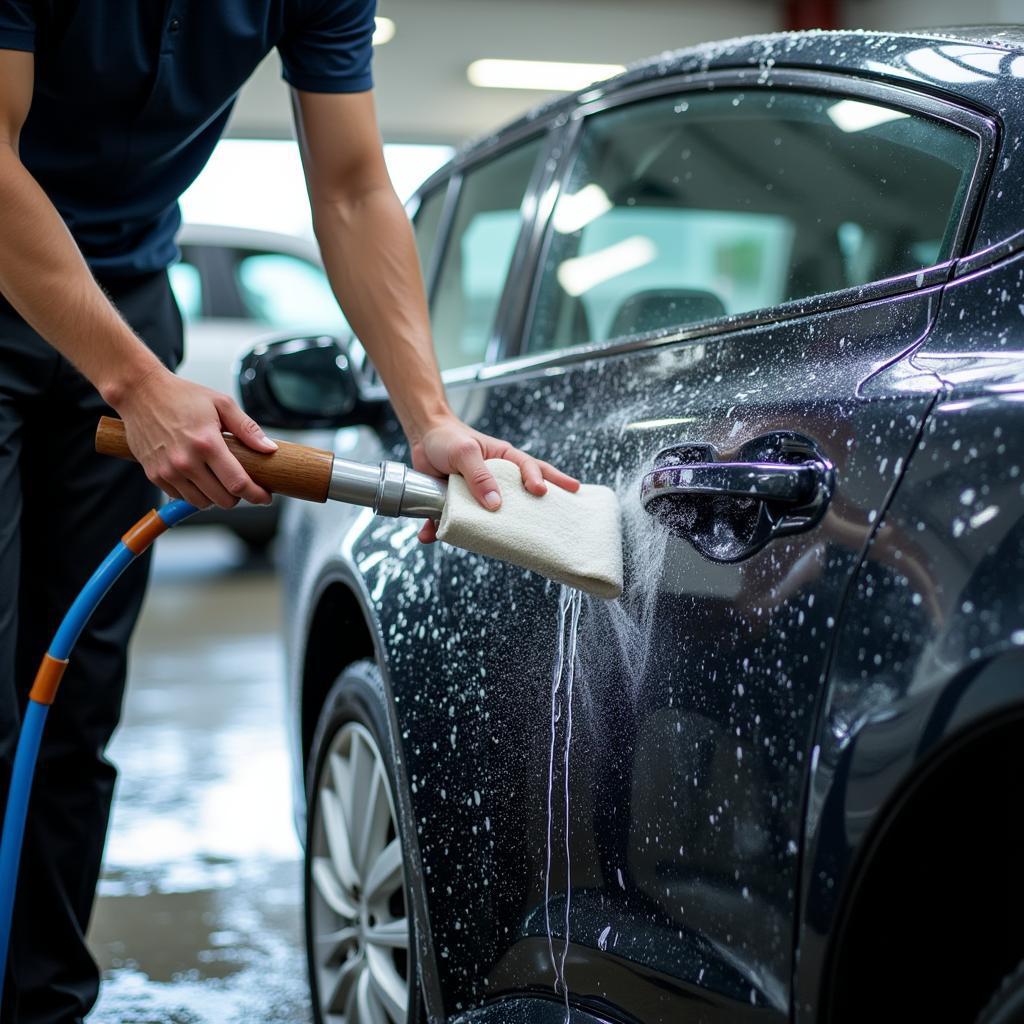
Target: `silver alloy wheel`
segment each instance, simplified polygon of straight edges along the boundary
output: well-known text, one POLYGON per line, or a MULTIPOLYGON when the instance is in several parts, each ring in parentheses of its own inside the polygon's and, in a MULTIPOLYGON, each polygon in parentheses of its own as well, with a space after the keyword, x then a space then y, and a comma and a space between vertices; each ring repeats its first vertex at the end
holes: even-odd
POLYGON ((313 812, 311 879, 312 960, 315 965, 318 997, 323 1021, 350 1024, 406 1024, 409 995, 409 956, 410 932, 405 903, 404 862, 385 761, 371 733, 359 723, 347 723, 333 737, 317 783, 313 812))

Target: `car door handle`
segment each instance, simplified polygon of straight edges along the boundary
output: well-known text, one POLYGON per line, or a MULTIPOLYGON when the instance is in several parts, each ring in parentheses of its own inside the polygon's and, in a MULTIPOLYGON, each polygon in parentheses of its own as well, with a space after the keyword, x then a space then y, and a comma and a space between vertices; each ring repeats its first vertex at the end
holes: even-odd
POLYGON ((680 442, 657 453, 652 470, 643 477, 640 496, 643 508, 676 535, 688 539, 701 554, 716 562, 735 562, 748 557, 777 537, 810 529, 821 519, 834 491, 835 469, 809 438, 791 431, 776 431, 754 438, 734 451, 730 460, 718 461, 716 447, 705 442, 680 442))
POLYGON ((646 509, 654 498, 685 495, 720 495, 792 505, 804 504, 813 496, 819 475, 814 464, 788 465, 761 463, 722 462, 675 465, 656 469, 644 476, 641 488, 641 502, 646 509))

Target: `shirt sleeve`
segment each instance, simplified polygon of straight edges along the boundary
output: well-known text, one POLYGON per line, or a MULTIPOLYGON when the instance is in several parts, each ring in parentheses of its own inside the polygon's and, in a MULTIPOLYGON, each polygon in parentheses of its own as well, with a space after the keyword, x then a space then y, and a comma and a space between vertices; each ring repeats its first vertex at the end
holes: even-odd
POLYGON ((32 0, 0 0, 0 49, 34 52, 35 48, 36 22, 32 0))
POLYGON ((283 66, 283 78, 291 85, 303 91, 327 93, 363 92, 372 89, 372 41, 376 0, 321 0, 317 4, 305 4, 306 11, 298 16, 278 44, 283 66))

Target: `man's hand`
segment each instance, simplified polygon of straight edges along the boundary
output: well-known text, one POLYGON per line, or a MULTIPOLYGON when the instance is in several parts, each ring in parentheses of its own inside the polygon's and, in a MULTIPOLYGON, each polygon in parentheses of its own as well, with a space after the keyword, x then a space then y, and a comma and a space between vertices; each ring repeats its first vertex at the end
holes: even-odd
MULTIPOLYGON (((465 479, 472 493, 483 506, 493 511, 500 507, 501 497, 497 482, 485 464, 485 460, 495 458, 505 459, 519 466, 526 491, 538 496, 546 494, 548 481, 574 493, 579 488, 580 482, 545 462, 534 458, 505 442, 473 430, 453 416, 448 420, 428 430, 412 448, 413 469, 437 476, 457 473, 465 479)), ((436 524, 429 519, 419 533, 419 539, 426 544, 436 540, 436 524)))
POLYGON ((180 379, 161 365, 146 375, 115 407, 125 424, 128 444, 150 480, 173 498, 182 498, 200 508, 213 504, 230 509, 242 498, 257 505, 271 502, 271 494, 253 482, 225 444, 221 431, 229 431, 254 451, 270 453, 277 447, 251 419, 227 396, 197 384, 180 379))

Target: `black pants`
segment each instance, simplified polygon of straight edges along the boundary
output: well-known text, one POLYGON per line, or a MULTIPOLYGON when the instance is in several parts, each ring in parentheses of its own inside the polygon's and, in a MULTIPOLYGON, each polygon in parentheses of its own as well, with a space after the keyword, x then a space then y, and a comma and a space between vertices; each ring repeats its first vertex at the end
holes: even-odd
MULTIPOLYGON (((94 453, 94 433, 99 416, 110 412, 92 386, 0 299, 0 772, 6 797, 20 718, 36 667, 65 611, 84 582, 125 530, 160 498, 137 465, 94 453)), ((69 1024, 80 1021, 96 1000, 100 976, 83 940, 94 900, 116 772, 103 753, 120 716, 126 671, 126 648, 144 596, 149 559, 139 558, 113 587, 79 638, 46 725, 28 814, 3 1004, 3 1021, 25 1024, 69 1024)), ((125 318, 165 364, 176 367, 182 352, 182 323, 164 273, 104 285, 125 318)))

